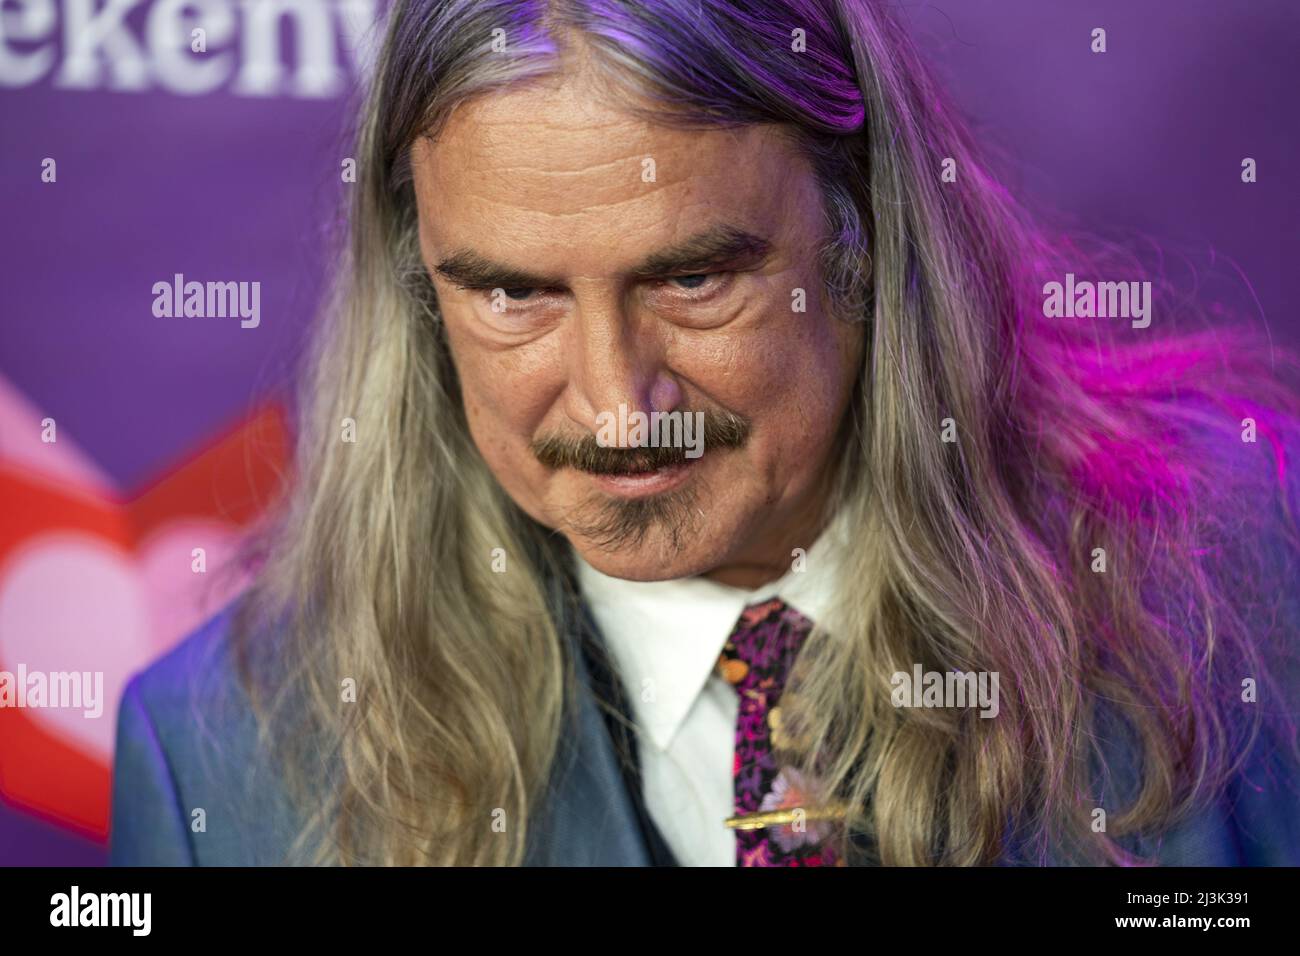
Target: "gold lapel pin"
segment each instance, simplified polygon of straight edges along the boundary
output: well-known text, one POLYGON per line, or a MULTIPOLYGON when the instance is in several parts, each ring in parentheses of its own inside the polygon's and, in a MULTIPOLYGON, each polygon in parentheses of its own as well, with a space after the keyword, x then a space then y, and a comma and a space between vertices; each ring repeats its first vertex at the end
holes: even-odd
POLYGON ((732 829, 748 830, 765 828, 771 826, 790 825, 798 821, 811 822, 845 819, 848 811, 847 804, 833 804, 819 808, 792 808, 730 817, 724 820, 724 825, 732 829))

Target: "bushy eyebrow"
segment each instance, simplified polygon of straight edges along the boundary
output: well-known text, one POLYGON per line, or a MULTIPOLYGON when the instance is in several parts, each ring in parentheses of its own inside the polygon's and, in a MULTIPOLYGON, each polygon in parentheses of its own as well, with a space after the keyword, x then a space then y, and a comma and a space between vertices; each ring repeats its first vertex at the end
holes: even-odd
POLYGON ((765 259, 771 251, 771 244, 765 239, 731 224, 718 224, 678 244, 651 254, 630 273, 636 278, 653 278, 668 275, 702 272, 725 265, 753 265, 765 259))
POLYGON ((552 288, 563 283, 553 277, 547 277, 493 261, 472 250, 459 250, 436 264, 433 271, 459 286, 480 289, 505 288, 552 288))
MULTIPOLYGON (((676 275, 702 273, 728 266, 733 268, 752 267, 766 258, 772 249, 769 241, 732 224, 717 224, 675 245, 652 253, 630 271, 628 276, 638 279, 650 279, 676 275)), ((564 286, 565 280, 560 277, 543 275, 493 261, 473 250, 466 249, 455 252, 435 265, 434 272, 460 286, 479 289, 502 288, 555 288, 564 286)))

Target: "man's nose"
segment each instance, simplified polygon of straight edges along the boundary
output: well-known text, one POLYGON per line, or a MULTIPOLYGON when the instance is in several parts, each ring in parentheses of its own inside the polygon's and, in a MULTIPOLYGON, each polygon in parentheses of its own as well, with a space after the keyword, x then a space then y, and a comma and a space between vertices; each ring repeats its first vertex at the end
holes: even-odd
POLYGON ((663 343, 653 329, 629 321, 621 308, 615 305, 589 306, 576 314, 569 331, 570 338, 566 345, 569 379, 564 410, 574 423, 593 434, 600 429, 604 413, 618 418, 621 404, 629 412, 667 412, 677 407, 682 397, 680 386, 665 367, 663 343))

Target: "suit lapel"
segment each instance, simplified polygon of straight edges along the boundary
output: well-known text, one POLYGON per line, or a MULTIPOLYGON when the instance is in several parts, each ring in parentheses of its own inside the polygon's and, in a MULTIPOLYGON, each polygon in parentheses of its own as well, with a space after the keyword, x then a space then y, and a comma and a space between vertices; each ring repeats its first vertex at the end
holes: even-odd
POLYGON ((646 817, 640 805, 640 789, 630 790, 626 765, 617 752, 609 730, 608 674, 600 674, 599 638, 588 624, 588 614, 571 599, 564 599, 558 619, 572 666, 574 681, 547 794, 531 821, 524 864, 528 866, 649 866, 657 860, 646 835, 646 817), (598 672, 592 675, 593 662, 598 672))

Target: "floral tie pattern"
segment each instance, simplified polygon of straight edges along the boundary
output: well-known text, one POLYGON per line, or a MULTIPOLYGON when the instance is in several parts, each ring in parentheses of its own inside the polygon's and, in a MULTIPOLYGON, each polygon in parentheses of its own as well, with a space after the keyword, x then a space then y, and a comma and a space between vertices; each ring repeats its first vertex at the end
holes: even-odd
MULTIPOLYGON (((796 655, 813 626, 810 620, 777 598, 744 609, 717 662, 717 672, 736 690, 740 698, 733 769, 735 814, 739 816, 784 809, 811 809, 809 790, 805 781, 794 768, 777 766, 772 745, 782 744, 779 702, 796 655)), ((799 827, 782 823, 758 829, 736 829, 738 866, 825 866, 838 864, 827 840, 830 825, 809 820, 799 827)))

